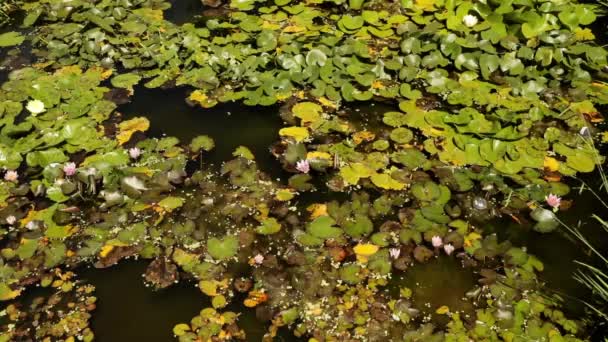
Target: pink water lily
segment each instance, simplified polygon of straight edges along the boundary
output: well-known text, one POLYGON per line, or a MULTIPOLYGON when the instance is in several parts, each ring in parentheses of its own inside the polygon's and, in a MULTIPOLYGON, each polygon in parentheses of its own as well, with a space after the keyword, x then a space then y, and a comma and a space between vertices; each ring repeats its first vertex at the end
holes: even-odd
POLYGON ((130 158, 135 159, 139 158, 142 152, 140 148, 136 147, 132 147, 134 148, 130 148, 128 151, 130 158))
POLYGON ((450 244, 446 244, 445 246, 444 244, 444 250, 447 255, 450 255, 455 249, 455 247, 454 246, 450 244))
POLYGON ((545 197, 546 203, 550 206, 556 210, 560 207, 561 201, 561 197, 558 196, 554 194, 549 194, 549 195, 545 197))
POLYGON ((296 163, 296 169, 301 172, 304 173, 308 173, 310 170, 310 165, 308 161, 309 160, 301 160, 296 163))
POLYGON ((432 242, 433 247, 438 248, 442 246, 443 244, 442 238, 439 236, 433 236, 431 240, 432 242))
POLYGON ((264 260, 264 256, 260 254, 256 254, 258 255, 255 255, 253 259, 254 263, 258 265, 262 264, 264 260))
POLYGON ((390 248, 389 250, 389 254, 391 258, 396 259, 398 259, 400 255, 401 250, 399 249, 401 248, 390 248))
POLYGON ((17 182, 19 176, 17 171, 11 170, 7 170, 4 176, 4 180, 10 182, 17 182))
POLYGON ((76 164, 73 162, 69 162, 64 165, 63 170, 66 176, 73 176, 76 172, 76 164))

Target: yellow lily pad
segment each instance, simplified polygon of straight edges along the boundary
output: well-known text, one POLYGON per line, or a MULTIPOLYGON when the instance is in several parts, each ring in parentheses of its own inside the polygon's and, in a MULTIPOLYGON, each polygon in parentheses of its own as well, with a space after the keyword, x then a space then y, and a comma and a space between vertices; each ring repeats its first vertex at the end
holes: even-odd
POLYGON ((150 123, 148 119, 144 117, 137 117, 132 119, 121 122, 118 126, 119 132, 116 137, 120 145, 122 145, 130 140, 133 134, 138 131, 144 132, 149 129, 150 123))
POLYGON ((294 126, 290 127, 282 128, 282 129, 278 131, 280 136, 285 136, 294 138, 296 142, 300 142, 308 138, 309 136, 309 132, 307 128, 305 127, 301 127, 294 126))

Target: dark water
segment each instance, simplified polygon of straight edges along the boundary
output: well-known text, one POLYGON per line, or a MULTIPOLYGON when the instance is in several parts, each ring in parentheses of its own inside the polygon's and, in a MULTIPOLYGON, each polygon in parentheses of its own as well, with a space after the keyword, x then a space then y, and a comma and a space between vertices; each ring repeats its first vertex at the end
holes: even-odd
POLYGON ((145 286, 142 277, 148 262, 143 261, 124 261, 110 268, 101 270, 90 268, 78 273, 81 279, 95 285, 96 289, 95 294, 98 298, 97 307, 93 313, 92 326, 97 341, 173 341, 172 327, 179 323, 187 323, 204 308, 210 306, 208 298, 191 282, 181 282, 167 289, 155 291, 145 286))
POLYGON ((170 9, 164 11, 164 15, 165 19, 179 25, 193 21, 195 17, 201 15, 205 8, 203 5, 201 0, 170 0, 171 5, 170 9))
POLYGON ((160 89, 148 89, 144 87, 137 87, 131 102, 118 108, 128 119, 137 116, 146 116, 150 121, 150 129, 148 135, 157 137, 168 136, 174 136, 180 139, 182 143, 188 144, 191 139, 199 135, 207 135, 214 139, 215 147, 212 151, 204 153, 203 161, 218 166, 222 163, 235 158, 231 155, 237 147, 241 145, 245 146, 251 150, 263 171, 275 178, 283 175, 279 164, 270 152, 270 146, 279 138, 277 132, 284 125, 278 114, 278 106, 260 107, 250 107, 237 102, 221 104, 207 110, 199 106, 191 107, 184 101, 188 95, 186 88, 160 89))
MULTIPOLYGON (((80 278, 96 286, 95 294, 98 298, 97 307, 93 313, 92 328, 95 334, 95 340, 102 342, 117 342, 146 341, 150 342, 175 341, 172 330, 177 323, 187 323, 204 308, 211 307, 210 299, 199 290, 194 281, 182 281, 168 288, 160 290, 154 290, 145 286, 142 276, 150 260, 123 260, 119 264, 103 270, 92 268, 87 268, 78 272, 80 278)), ((269 326, 258 321, 255 315, 255 310, 246 308, 239 304, 231 304, 227 309, 242 313, 239 317, 238 324, 241 329, 245 330, 248 341, 261 341, 269 326)), ((275 341, 301 341, 286 330, 281 330, 275 341)))

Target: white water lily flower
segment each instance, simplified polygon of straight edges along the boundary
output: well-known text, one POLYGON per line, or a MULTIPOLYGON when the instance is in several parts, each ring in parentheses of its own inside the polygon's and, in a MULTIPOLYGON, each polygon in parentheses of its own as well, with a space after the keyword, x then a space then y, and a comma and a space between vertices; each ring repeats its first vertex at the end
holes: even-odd
POLYGON ((35 115, 39 114, 45 111, 45 106, 43 102, 39 100, 32 100, 27 102, 26 109, 35 115))
POLYGON ((471 27, 475 26, 478 22, 478 18, 474 15, 472 15, 468 14, 463 17, 463 22, 467 27, 471 27))

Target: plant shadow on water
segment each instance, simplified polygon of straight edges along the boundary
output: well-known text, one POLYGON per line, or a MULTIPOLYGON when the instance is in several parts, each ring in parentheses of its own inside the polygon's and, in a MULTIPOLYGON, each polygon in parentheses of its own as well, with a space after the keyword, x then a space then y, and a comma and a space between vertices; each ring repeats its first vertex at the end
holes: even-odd
POLYGON ((448 306, 451 312, 460 312, 463 318, 474 317, 474 307, 472 302, 464 297, 466 293, 474 288, 476 277, 472 269, 462 267, 459 259, 442 255, 422 264, 416 264, 405 271, 394 276, 387 287, 393 298, 399 297, 399 290, 405 287, 411 289, 413 306, 425 316, 431 316, 434 323, 441 325, 448 324, 448 316, 437 314, 436 310, 442 306, 448 306))
MULTIPOLYGON (((98 300, 91 323, 95 336, 96 341, 128 342, 137 341, 161 342, 174 340, 172 330, 175 324, 188 322, 204 308, 211 306, 210 300, 190 281, 181 281, 173 286, 162 290, 156 291, 145 286, 142 276, 150 262, 146 260, 126 260, 103 271, 93 268, 84 268, 78 273, 80 278, 96 287, 95 294, 98 300)), ((241 304, 232 304, 227 310, 234 309, 241 314, 237 323, 246 333, 247 341, 261 341, 263 336, 267 331, 267 325, 257 320, 254 309, 248 309, 244 310, 241 304)), ((284 329, 280 331, 274 341, 301 341, 284 329)))
POLYGON ((187 144, 193 138, 199 135, 207 135, 215 140, 215 148, 204 156, 203 163, 218 165, 233 158, 232 154, 238 146, 243 145, 252 151, 261 170, 267 173, 273 178, 278 178, 284 174, 275 158, 271 154, 269 148, 279 138, 278 132, 282 125, 282 121, 278 115, 278 107, 274 106, 266 107, 251 107, 237 102, 223 103, 209 109, 189 106, 184 100, 188 97, 186 88, 160 89, 149 89, 137 86, 131 102, 119 107, 126 119, 138 116, 146 116, 151 122, 148 134, 155 137, 174 136, 180 139, 182 143, 187 144))

